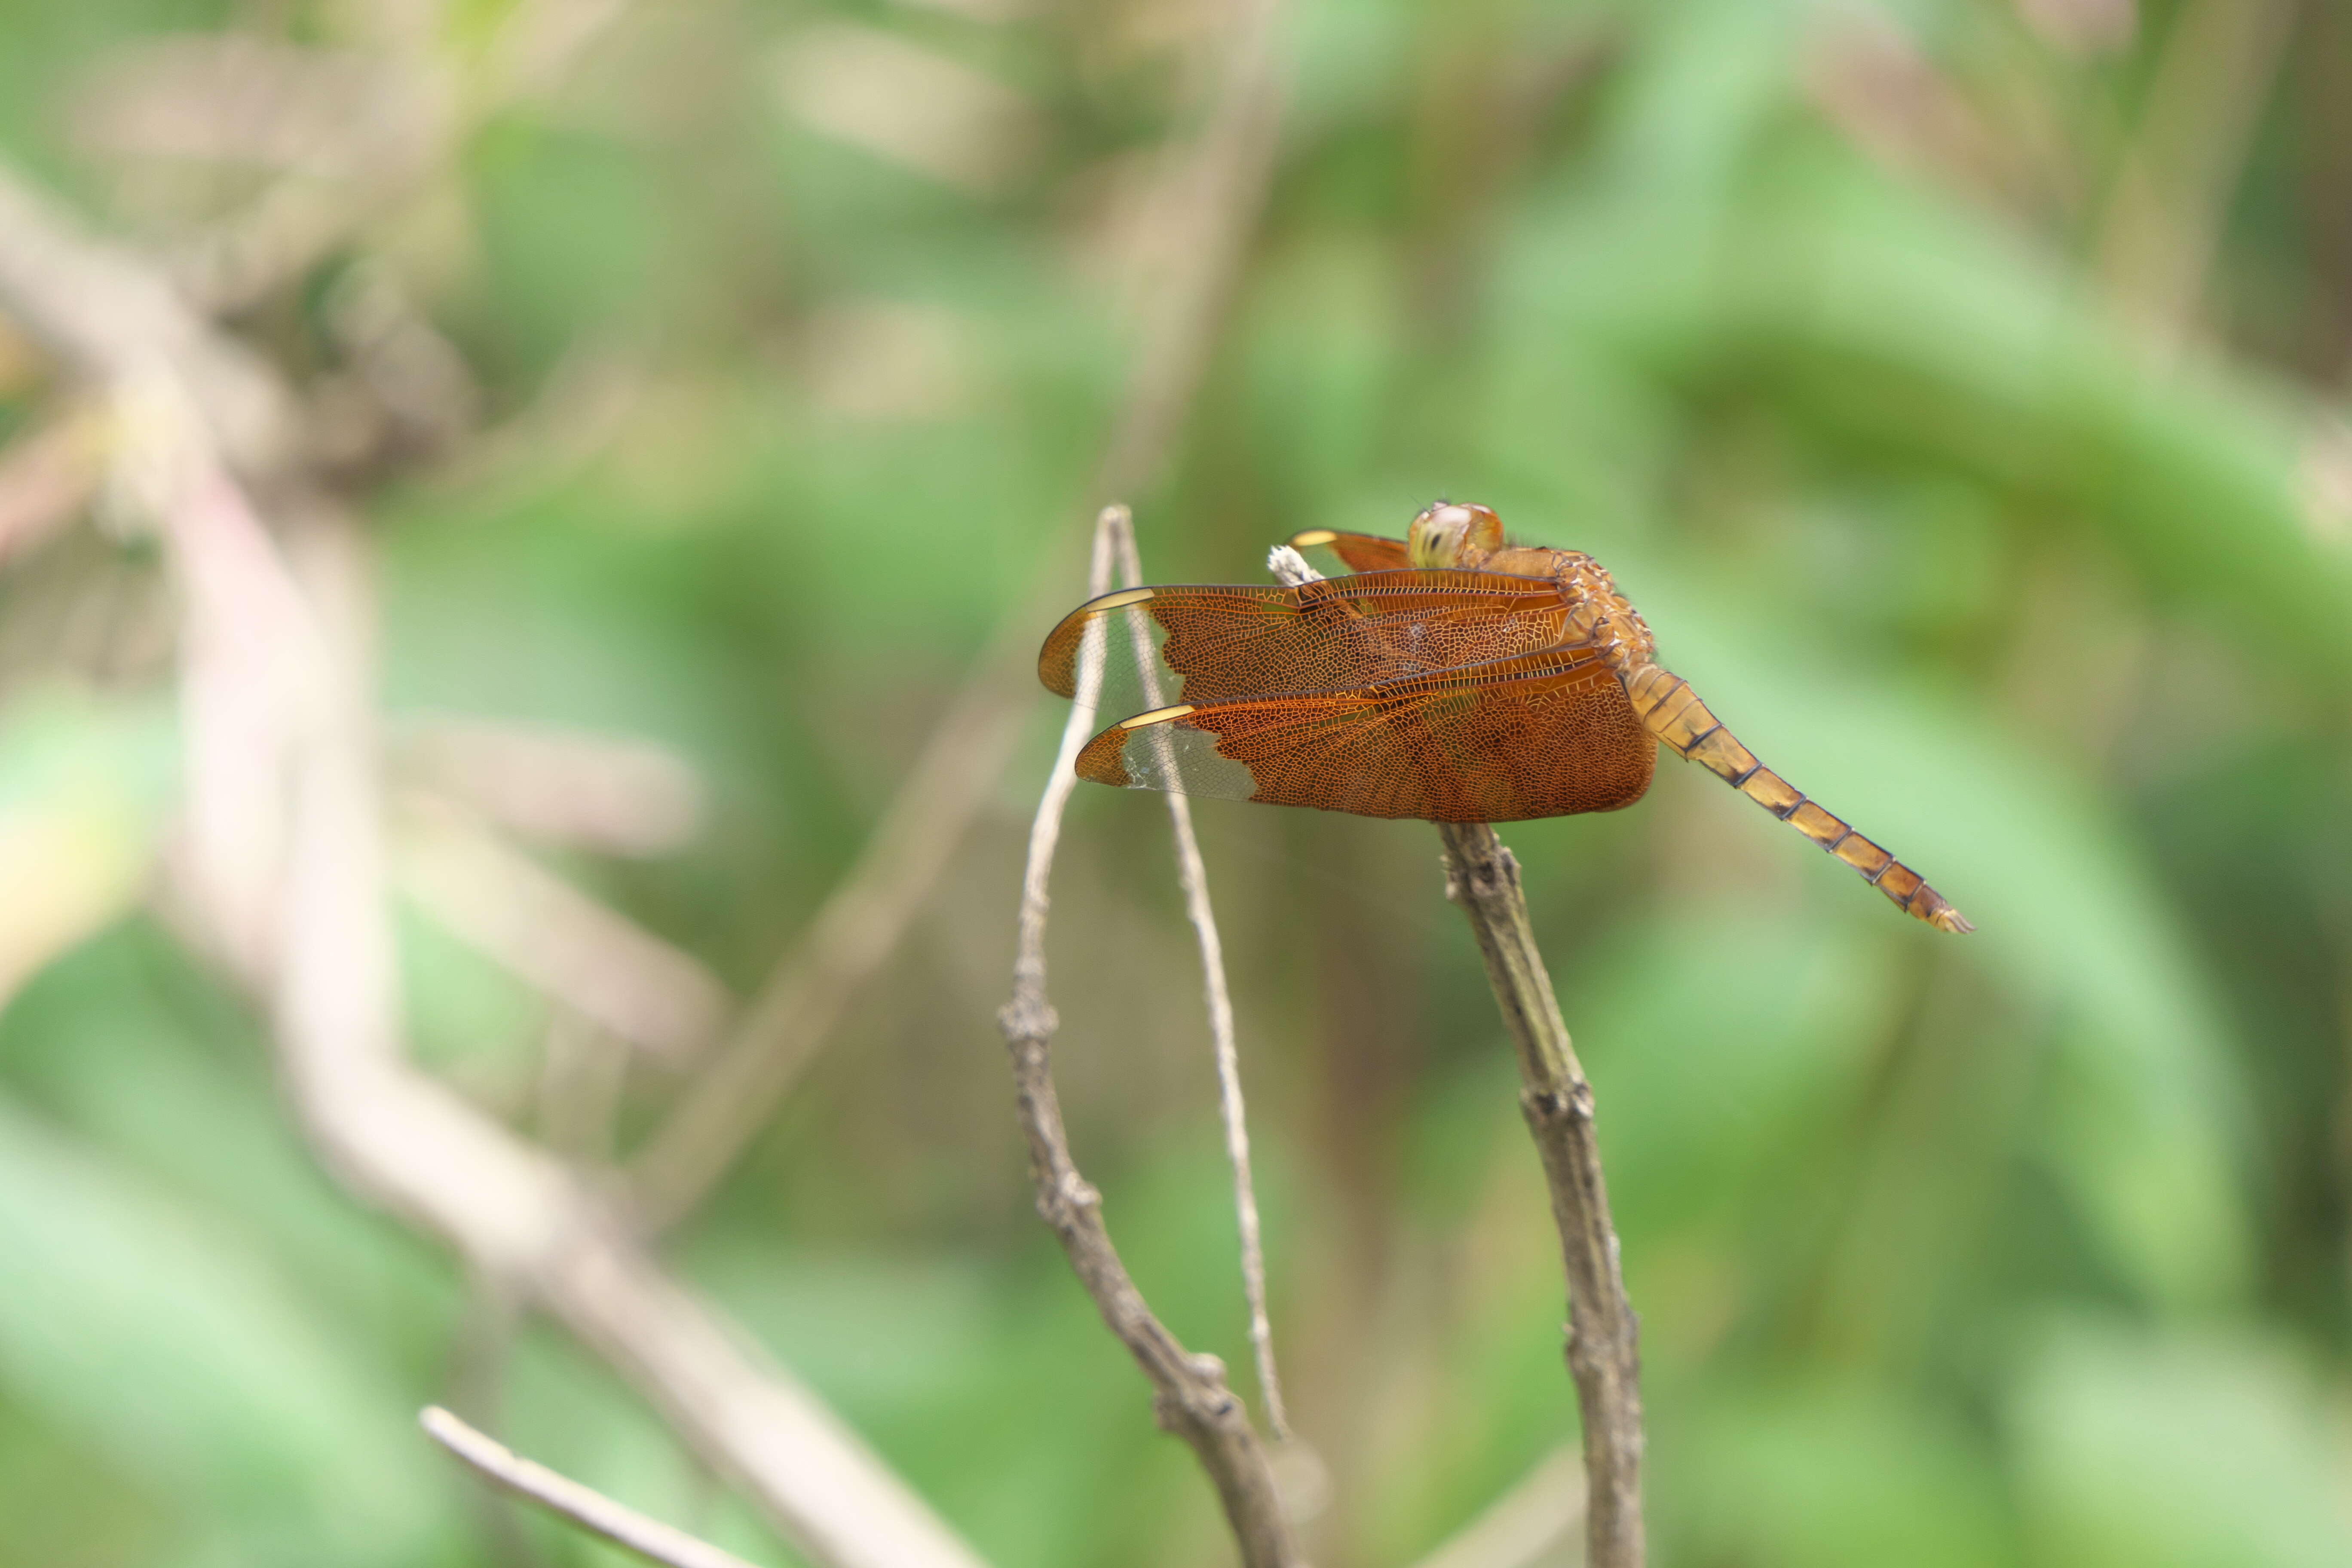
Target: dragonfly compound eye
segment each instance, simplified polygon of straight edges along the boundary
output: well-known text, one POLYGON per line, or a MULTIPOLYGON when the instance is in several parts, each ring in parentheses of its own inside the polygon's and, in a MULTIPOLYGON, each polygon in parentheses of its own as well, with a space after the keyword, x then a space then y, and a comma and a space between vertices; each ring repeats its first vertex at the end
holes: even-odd
POLYGON ((1441 502, 1424 510, 1413 521, 1407 542, 1412 563, 1421 567, 1450 567, 1466 564, 1502 545, 1500 518, 1490 509, 1482 506, 1441 502))

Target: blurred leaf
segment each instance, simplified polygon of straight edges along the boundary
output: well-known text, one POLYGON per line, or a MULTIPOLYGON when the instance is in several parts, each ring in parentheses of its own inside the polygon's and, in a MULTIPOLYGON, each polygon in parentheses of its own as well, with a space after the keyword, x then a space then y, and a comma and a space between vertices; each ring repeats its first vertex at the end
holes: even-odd
POLYGON ((0 1376, 16 1398, 41 1410, 157 1487, 211 1514, 190 1561, 201 1562, 231 1531, 245 1560, 393 1563, 429 1560, 447 1546, 446 1525, 431 1505, 426 1457, 410 1431, 411 1403, 355 1371, 312 1311, 249 1245, 171 1195, 108 1163, 17 1110, 0 1105, 0 1376))
MULTIPOLYGON (((2063 1161, 2120 1263, 2158 1299, 2174 1301, 2225 1300, 2246 1286, 2252 1244, 2238 1187, 2246 1101, 2204 973, 2121 826, 2102 811, 2097 797, 1938 694, 1830 664, 1724 594, 1636 556, 1618 572, 1658 633, 1661 661, 1685 677, 1758 753, 1925 874, 1979 926, 1953 951, 2065 1021, 2059 1049, 2082 1064, 2076 1085, 2098 1096, 2099 1138, 2065 1143, 2063 1161)), ((1883 920, 1874 893, 1728 791, 1709 792, 1727 827, 1766 837, 1782 858, 1805 861, 1814 886, 1883 920)), ((1927 929, 1898 926, 1914 942, 1940 940, 1927 929)))
POLYGON ((60 691, 20 698, 0 711, 0 887, 31 893, 0 901, 0 1006, 42 964, 124 911, 139 894, 149 874, 152 843, 170 773, 171 726, 165 714, 151 703, 101 705, 60 691))
POLYGON ((1668 1238, 1679 1227, 1738 1214, 1778 1175, 1804 1165, 1805 1156, 1853 1098, 1866 1052, 1896 1005, 1892 973, 1852 922, 1799 924, 1712 909, 1644 925, 1569 989, 1576 1003, 1575 1036, 1603 1097, 1614 1210, 1629 1247, 1668 1238))
MULTIPOLYGON (((1937 467, 2103 530, 2120 560, 2223 637, 2294 658, 2338 686, 2352 671, 2352 552, 2326 542, 2306 517, 2300 491, 2315 424, 2282 386, 2207 356, 2162 364, 2092 300, 2051 254, 1931 193, 1885 180, 1850 151, 1807 147, 1760 165, 1771 175, 1729 184, 1721 149, 1637 98, 1631 100, 1613 155, 1640 179, 1539 208, 1505 270, 1503 353, 1521 365, 1502 384, 1514 395, 1556 372, 1525 362, 1529 355, 1592 355, 1688 395, 1737 386, 1860 462, 1896 457, 1937 467), (1680 184, 1703 168, 1718 184, 1680 184)), ((1703 99, 1720 116, 1738 97, 1721 90, 1703 99)))
POLYGON ((136 1479, 109 1462, 105 1455, 0 1395, 0 1516, 8 1521, 7 1560, 65 1568, 88 1568, 154 1560, 172 1535, 172 1510, 139 1487, 136 1479))
POLYGON ((92 1156, 197 1205, 268 1256, 315 1300, 331 1308, 347 1350, 373 1377, 411 1376, 420 1394, 442 1373, 453 1283, 447 1263, 431 1245, 359 1206, 332 1184, 288 1118, 269 1054, 249 1015, 150 922, 132 920, 49 967, 0 1017, 0 1065, 22 1097, 92 1142, 92 1156))
POLYGON ((1868 1568, 1901 1563, 1907 1568, 1985 1568, 2022 1560, 2000 1501, 1998 1475, 1980 1446, 1953 1422, 1927 1409, 1866 1391, 1811 1388, 1717 1394, 1701 1429, 1685 1433, 1688 1455, 1668 1459, 1662 1489, 1681 1502, 1678 1558, 1731 1561, 1763 1568, 1868 1568))
POLYGON ((2310 1568, 2342 1563, 2352 1547, 2352 1456, 2347 1453, 2341 1408, 2323 1408, 2313 1373, 2297 1355, 2223 1331, 2161 1333, 2085 1318, 2053 1321, 2026 1344, 2007 1412, 2040 1560, 2087 1568, 2310 1568))
POLYGON ((671 226, 662 220, 658 189, 644 160, 615 142, 517 119, 501 121, 477 143, 472 157, 483 248, 488 261, 489 309, 501 334, 533 364, 549 363, 565 343, 590 331, 603 331, 646 310, 659 239, 671 226))
POLYGON ((2051 264, 1947 209, 1881 188, 1865 193, 1832 169, 1818 198, 1780 205, 1761 232, 1745 237, 1706 352, 1725 368, 1754 374, 1763 393, 1835 434, 1897 447, 2030 499, 2046 499, 2114 536, 2119 558, 2221 637, 2292 657, 2338 685, 2352 672, 2352 553, 2326 547, 2305 516, 2298 491, 2311 425, 2279 387, 2206 358, 2159 367, 2051 264))

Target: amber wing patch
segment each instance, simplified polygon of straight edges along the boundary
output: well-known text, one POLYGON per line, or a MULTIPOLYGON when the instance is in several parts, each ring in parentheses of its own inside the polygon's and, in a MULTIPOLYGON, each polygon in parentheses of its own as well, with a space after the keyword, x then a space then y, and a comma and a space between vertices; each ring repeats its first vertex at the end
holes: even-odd
POLYGON ((1615 674, 1589 648, 1554 651, 1362 688, 1195 705, 1107 729, 1084 749, 1077 771, 1095 781, 1382 816, 1452 821, 1507 821, 1618 809, 1641 797, 1653 775, 1656 743, 1634 713, 1615 674))
POLYGON ((1098 709, 1107 715, 1129 713, 1176 700, 1202 703, 1295 691, 1355 688, 1555 647, 1569 635, 1570 607, 1550 580, 1454 570, 1407 570, 1320 580, 1295 587, 1200 585, 1129 589, 1096 599, 1063 619, 1040 648, 1039 678, 1050 689, 1067 697, 1075 692, 1079 653, 1089 635, 1103 632, 1104 683, 1098 709))

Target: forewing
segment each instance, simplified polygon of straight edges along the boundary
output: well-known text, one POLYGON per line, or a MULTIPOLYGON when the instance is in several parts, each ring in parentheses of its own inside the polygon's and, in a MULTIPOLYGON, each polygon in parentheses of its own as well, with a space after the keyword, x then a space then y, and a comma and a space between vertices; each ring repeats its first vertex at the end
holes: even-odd
POLYGON ((1306 692, 1168 708, 1138 715, 1098 734, 1080 753, 1076 770, 1097 783, 1343 811, 1366 816, 1452 821, 1506 821, 1617 809, 1641 797, 1653 775, 1656 742, 1629 704, 1622 682, 1591 648, 1564 648, 1355 689, 1306 692))
POLYGON ((1412 566, 1405 541, 1318 528, 1297 534, 1288 542, 1291 547, 1303 552, 1311 549, 1328 550, 1353 574, 1407 569, 1412 566))
POLYGON ((1039 674, 1045 686, 1066 696, 1074 694, 1079 658, 1089 637, 1100 633, 1106 676, 1098 711, 1127 714, 1181 700, 1197 705, 1286 692, 1362 687, 1558 647, 1565 635, 1570 610, 1552 580, 1459 571, 1402 571, 1328 579, 1295 587, 1208 585, 1138 588, 1105 595, 1075 611, 1055 628, 1040 651, 1039 674))

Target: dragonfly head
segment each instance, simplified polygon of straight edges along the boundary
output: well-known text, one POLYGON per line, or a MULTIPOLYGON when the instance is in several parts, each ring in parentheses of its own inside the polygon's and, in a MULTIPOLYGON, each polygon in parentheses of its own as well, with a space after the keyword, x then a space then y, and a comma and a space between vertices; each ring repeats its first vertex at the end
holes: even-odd
POLYGON ((1423 510, 1413 521, 1408 534, 1408 555, 1414 567, 1441 568, 1472 565, 1504 544, 1499 515, 1486 506, 1440 502, 1423 510))

